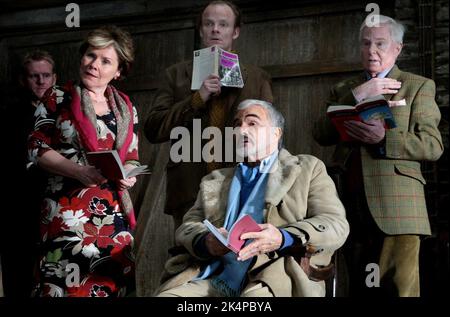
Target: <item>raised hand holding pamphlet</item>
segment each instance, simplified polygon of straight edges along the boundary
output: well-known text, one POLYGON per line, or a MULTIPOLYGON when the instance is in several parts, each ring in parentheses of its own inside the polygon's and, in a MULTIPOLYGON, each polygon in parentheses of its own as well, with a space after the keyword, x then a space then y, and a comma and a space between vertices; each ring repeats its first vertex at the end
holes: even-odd
POLYGON ((126 171, 120 159, 118 152, 115 150, 106 150, 108 151, 87 152, 86 157, 90 165, 94 166, 99 169, 102 175, 109 180, 124 179, 135 176, 143 174, 150 174, 150 171, 146 168, 149 166, 145 165, 137 166, 130 170, 126 171))
POLYGON ((237 253, 241 250, 244 245, 245 241, 240 239, 241 235, 248 232, 257 232, 261 231, 261 229, 254 219, 249 215, 245 215, 234 223, 228 233, 228 235, 226 238, 219 230, 219 229, 206 219, 203 222, 209 230, 223 245, 229 248, 233 252, 237 253))
POLYGON ((217 46, 212 46, 210 47, 194 51, 193 64, 193 70, 191 90, 199 90, 203 82, 210 74, 214 74, 220 77, 221 86, 242 88, 244 84, 240 68, 238 55, 224 50, 217 46))

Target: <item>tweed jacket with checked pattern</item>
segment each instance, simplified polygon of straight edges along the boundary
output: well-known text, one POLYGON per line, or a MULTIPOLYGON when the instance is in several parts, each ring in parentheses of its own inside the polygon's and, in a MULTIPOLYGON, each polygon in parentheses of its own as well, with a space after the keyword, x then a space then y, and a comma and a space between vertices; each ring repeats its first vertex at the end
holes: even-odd
MULTIPOLYGON (((435 83, 431 80, 411 73, 400 71, 396 64, 386 77, 399 80, 403 84, 395 95, 385 95, 386 100, 397 101, 405 99, 406 105, 391 108, 398 127, 386 131, 385 144, 386 153, 384 157, 380 158, 373 155, 367 146, 360 146, 363 182, 367 201, 371 214, 379 227, 383 232, 390 235, 401 234, 422 234, 427 235, 431 233, 426 206, 424 191, 425 180, 421 172, 420 161, 436 161, 443 152, 443 145, 438 125, 441 117, 439 109, 435 101, 435 83)), ((347 162, 352 150, 351 145, 339 141, 339 135, 325 114, 317 123, 314 129, 314 138, 322 145, 332 145, 337 144, 333 158, 333 162, 342 166, 347 162)), ((365 81, 365 75, 361 75, 338 83, 332 90, 330 99, 327 104, 357 104, 350 90, 360 85, 365 81)))

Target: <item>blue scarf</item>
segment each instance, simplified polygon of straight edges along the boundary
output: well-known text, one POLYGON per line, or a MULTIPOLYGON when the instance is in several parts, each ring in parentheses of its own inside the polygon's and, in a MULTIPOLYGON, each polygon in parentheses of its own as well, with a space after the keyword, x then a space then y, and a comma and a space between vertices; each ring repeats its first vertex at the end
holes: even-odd
MULTIPOLYGON (((252 168, 240 163, 236 170, 232 180, 228 197, 227 211, 225 218, 224 226, 228 231, 236 221, 245 215, 251 215, 257 223, 263 223, 263 212, 264 208, 266 187, 270 169, 278 155, 278 150, 261 162, 260 166, 252 168)), ((230 252, 223 256, 220 260, 216 260, 207 266, 194 280, 206 279, 215 273, 222 263, 223 270, 219 275, 212 277, 211 284, 225 296, 230 297, 236 297, 240 295, 247 271, 253 259, 251 258, 245 261, 238 261, 236 253, 230 252)))

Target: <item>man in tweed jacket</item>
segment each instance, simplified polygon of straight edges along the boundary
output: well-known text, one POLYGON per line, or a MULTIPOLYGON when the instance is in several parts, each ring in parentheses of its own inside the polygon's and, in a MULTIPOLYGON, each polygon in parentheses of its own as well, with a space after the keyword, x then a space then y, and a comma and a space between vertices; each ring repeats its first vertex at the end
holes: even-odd
POLYGON ((402 71, 394 64, 401 51, 404 27, 393 19, 380 15, 380 23, 378 27, 370 27, 363 23, 360 29, 360 45, 362 62, 365 72, 361 75, 339 83, 332 89, 328 104, 348 104, 353 105, 367 98, 382 95, 388 100, 397 124, 396 128, 385 130, 382 120, 372 120, 365 122, 347 121, 345 125, 348 133, 354 138, 355 142, 341 142, 337 131, 325 114, 315 125, 314 136, 317 142, 324 146, 337 144, 333 160, 346 170, 345 197, 351 231, 348 242, 346 255, 350 281, 350 294, 365 294, 377 292, 381 295, 394 296, 420 296, 419 273, 419 261, 420 235, 430 235, 430 228, 424 194, 425 181, 420 171, 420 161, 436 161, 443 152, 443 145, 438 127, 440 113, 435 100, 435 85, 432 80, 402 71), (365 271, 367 263, 378 263, 380 272, 380 288, 369 288, 366 284, 366 278, 369 273, 365 271))

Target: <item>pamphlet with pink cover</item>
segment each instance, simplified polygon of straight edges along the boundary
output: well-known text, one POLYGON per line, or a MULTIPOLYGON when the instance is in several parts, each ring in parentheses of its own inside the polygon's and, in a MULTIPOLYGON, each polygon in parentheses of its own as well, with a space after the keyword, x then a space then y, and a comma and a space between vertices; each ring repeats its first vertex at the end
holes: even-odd
POLYGON ((219 230, 219 229, 206 219, 203 222, 207 227, 215 236, 220 242, 234 252, 237 253, 244 247, 245 240, 240 239, 241 235, 248 232, 257 232, 261 231, 261 229, 254 219, 249 215, 245 215, 235 222, 228 233, 228 237, 225 237, 219 230))

